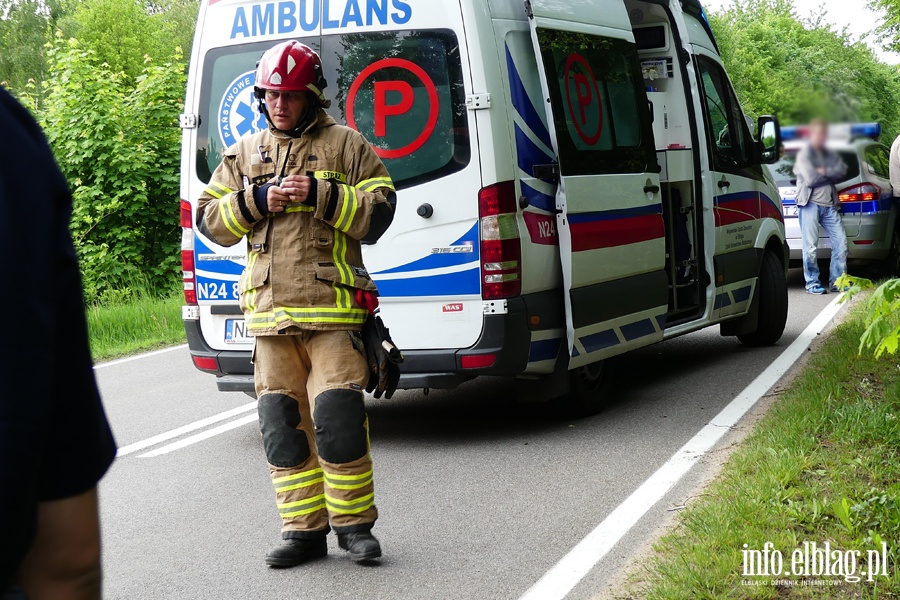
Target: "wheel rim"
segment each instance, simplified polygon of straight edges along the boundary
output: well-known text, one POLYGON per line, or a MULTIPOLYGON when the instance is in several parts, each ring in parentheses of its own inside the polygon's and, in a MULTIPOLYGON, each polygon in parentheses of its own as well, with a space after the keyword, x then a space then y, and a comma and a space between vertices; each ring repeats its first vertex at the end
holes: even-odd
POLYGON ((590 364, 579 368, 577 375, 582 387, 586 390, 591 391, 595 391, 599 389, 603 382, 603 377, 605 373, 605 361, 590 364))

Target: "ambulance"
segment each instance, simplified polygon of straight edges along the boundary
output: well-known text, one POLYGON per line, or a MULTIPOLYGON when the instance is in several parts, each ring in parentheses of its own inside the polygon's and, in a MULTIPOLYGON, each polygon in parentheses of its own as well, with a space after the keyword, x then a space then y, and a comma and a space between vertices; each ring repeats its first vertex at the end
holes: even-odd
POLYGON ((746 118, 724 69, 705 12, 697 0, 203 0, 193 47, 182 127, 181 200, 185 305, 183 316, 193 363, 217 377, 219 390, 253 392, 252 344, 239 309, 237 282, 246 262, 242 247, 221 248, 193 227, 197 200, 224 153, 237 139, 267 127, 253 97, 255 63, 276 42, 294 38, 318 50, 324 63, 333 118, 363 133, 387 167, 397 188, 397 210, 391 227, 377 244, 364 247, 364 261, 380 292, 383 317, 403 355, 401 389, 452 388, 480 376, 515 377, 521 401, 559 400, 575 414, 592 414, 602 407, 610 357, 714 325, 752 347, 777 343, 783 333, 787 312, 786 272, 788 255, 779 192, 767 167, 780 159, 780 129, 775 117, 746 118))

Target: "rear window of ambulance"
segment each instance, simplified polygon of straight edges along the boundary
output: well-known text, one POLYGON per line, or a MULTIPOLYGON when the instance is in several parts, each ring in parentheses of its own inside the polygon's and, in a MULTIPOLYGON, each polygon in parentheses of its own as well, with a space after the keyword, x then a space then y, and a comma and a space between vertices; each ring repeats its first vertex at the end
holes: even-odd
MULTIPOLYGON (((439 178, 464 168, 470 162, 470 142, 459 46, 455 34, 448 30, 420 30, 326 36, 300 40, 321 53, 328 85, 324 93, 333 102, 328 112, 338 122, 353 127, 362 133, 382 159, 399 189, 439 178)), ((256 62, 273 41, 212 50, 207 54, 201 89, 201 123, 198 133, 197 174, 205 182, 222 159, 222 151, 244 135, 262 130, 267 126, 264 115, 259 114, 252 92, 256 62)))

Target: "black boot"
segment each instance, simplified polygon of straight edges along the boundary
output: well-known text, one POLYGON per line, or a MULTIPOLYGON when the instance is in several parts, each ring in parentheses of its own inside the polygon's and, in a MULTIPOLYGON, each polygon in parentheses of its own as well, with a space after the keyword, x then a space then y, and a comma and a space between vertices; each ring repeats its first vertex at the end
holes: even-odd
POLYGON ((338 534, 338 543, 340 548, 348 551, 351 559, 356 562, 364 562, 379 558, 382 556, 380 544, 370 531, 363 531, 344 534, 338 534))
POLYGON ((287 568, 296 566, 308 560, 327 556, 327 543, 325 538, 319 539, 284 539, 281 544, 269 550, 264 558, 268 566, 275 568, 287 568))

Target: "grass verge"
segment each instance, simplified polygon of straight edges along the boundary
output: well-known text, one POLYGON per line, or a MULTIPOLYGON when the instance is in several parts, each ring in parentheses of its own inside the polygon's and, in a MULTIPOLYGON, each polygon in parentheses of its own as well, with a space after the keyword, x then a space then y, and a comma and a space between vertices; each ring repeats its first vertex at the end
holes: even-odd
POLYGON ((94 305, 87 308, 87 315, 92 353, 95 363, 139 352, 176 344, 184 343, 185 336, 181 315, 182 298, 180 293, 159 297, 149 293, 138 291, 129 294, 123 298, 94 305))
POLYGON ((728 462, 717 479, 679 518, 677 527, 654 544, 654 554, 646 568, 632 575, 628 593, 621 597, 659 600, 807 598, 900 598, 900 572, 898 565, 900 538, 900 357, 875 358, 857 355, 864 317, 857 308, 832 334, 728 462), (769 576, 745 576, 745 556, 764 564, 759 555, 744 554, 744 550, 762 550, 771 541, 770 557, 780 553, 785 574, 773 576, 778 559, 768 559, 769 576), (847 571, 870 571, 868 550, 881 550, 887 544, 887 575, 864 576, 856 583, 847 571), (803 542, 815 542, 820 550, 827 541, 832 551, 829 561, 830 576, 812 573, 818 555, 803 542), (794 556, 803 561, 794 570, 794 556))

